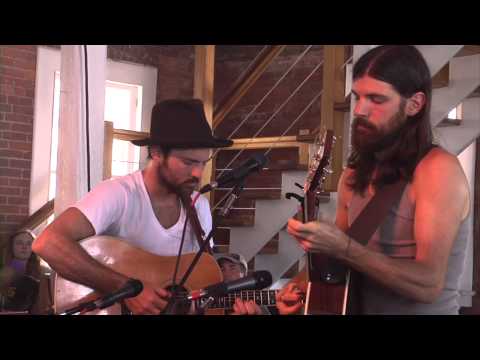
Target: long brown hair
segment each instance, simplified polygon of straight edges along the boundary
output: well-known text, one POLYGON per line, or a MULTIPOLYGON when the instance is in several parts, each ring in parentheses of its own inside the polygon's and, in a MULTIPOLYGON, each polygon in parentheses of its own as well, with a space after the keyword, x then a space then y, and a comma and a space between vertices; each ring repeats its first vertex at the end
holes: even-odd
POLYGON ((432 146, 432 131, 430 121, 430 111, 432 92, 431 75, 425 60, 419 51, 413 46, 390 46, 378 46, 364 54, 355 64, 353 70, 353 81, 367 75, 373 78, 390 84, 405 100, 418 92, 423 92, 426 97, 425 105, 416 115, 407 117, 405 124, 393 134, 388 136, 389 143, 378 153, 361 152, 353 148, 348 160, 348 167, 354 169, 352 176, 348 179, 347 184, 355 193, 363 193, 372 180, 373 171, 377 168, 377 174, 372 183, 374 187, 379 188, 384 185, 393 183, 402 178, 411 182, 415 168, 422 157, 432 146))
MULTIPOLYGON (((16 232, 9 238, 6 246, 4 250, 2 258, 2 262, 4 266, 8 266, 14 258, 13 251, 13 245, 15 237, 21 234, 26 233, 34 239, 35 235, 31 231, 26 229, 23 229, 16 232)), ((40 262, 38 257, 33 251, 27 261, 25 275, 28 275, 38 279, 40 278, 40 262)))

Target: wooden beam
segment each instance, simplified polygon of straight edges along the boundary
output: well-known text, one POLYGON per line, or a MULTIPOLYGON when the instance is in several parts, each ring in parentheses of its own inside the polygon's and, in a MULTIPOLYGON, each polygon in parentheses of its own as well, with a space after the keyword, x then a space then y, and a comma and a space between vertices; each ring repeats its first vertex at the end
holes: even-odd
MULTIPOLYGON (((213 128, 213 105, 214 83, 215 45, 195 45, 195 61, 194 84, 194 97, 202 100, 204 104, 205 115, 211 127, 213 128)), ((215 173, 213 170, 214 165, 212 160, 206 164, 204 169, 201 184, 206 184, 210 182, 215 173)), ((205 196, 210 199, 210 193, 205 196)))
POLYGON ((325 190, 331 192, 335 192, 337 188, 337 184, 343 169, 343 157, 344 125, 345 117, 342 109, 338 110, 335 109, 335 104, 344 102, 345 98, 345 67, 342 66, 345 60, 345 47, 337 45, 324 45, 324 51, 323 80, 323 92, 321 102, 321 129, 332 129, 336 138, 336 143, 333 149, 332 156, 332 167, 333 173, 327 177, 325 185, 325 190))
POLYGON ((434 89, 438 88, 447 87, 449 84, 449 63, 448 63, 440 69, 435 76, 432 77, 432 88, 434 89))
POLYGON ((111 178, 112 170, 112 157, 113 145, 114 133, 113 122, 105 121, 104 124, 104 145, 103 168, 103 180, 111 178))
POLYGON ((46 203, 39 209, 31 215, 20 225, 18 229, 26 229, 33 230, 42 223, 48 219, 48 217, 52 215, 54 210, 54 198, 46 203))
POLYGON ((455 56, 455 57, 468 56, 478 54, 480 54, 480 45, 465 45, 455 56))
POLYGON ((265 71, 270 64, 280 53, 286 46, 284 45, 277 45, 275 46, 269 46, 264 49, 257 58, 257 59, 247 70, 242 77, 238 79, 228 94, 220 101, 218 106, 215 108, 213 116, 213 129, 217 128, 235 106, 255 83, 257 80, 265 71))

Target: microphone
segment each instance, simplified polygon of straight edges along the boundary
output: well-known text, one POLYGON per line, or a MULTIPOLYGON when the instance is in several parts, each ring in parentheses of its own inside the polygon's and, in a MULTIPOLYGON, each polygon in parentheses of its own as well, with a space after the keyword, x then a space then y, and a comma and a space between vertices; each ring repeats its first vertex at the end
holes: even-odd
POLYGON ((254 154, 242 164, 236 168, 221 176, 217 179, 209 184, 205 185, 200 189, 199 193, 202 194, 229 183, 237 181, 244 178, 250 174, 251 172, 260 170, 265 164, 267 160, 263 154, 254 154))
POLYGON ((228 215, 233 204, 239 197, 240 192, 243 190, 244 184, 242 180, 241 183, 235 185, 235 186, 228 197, 219 213, 220 216, 224 217, 228 215))
POLYGON ((122 288, 95 301, 94 300, 95 308, 100 309, 111 306, 115 303, 124 299, 137 296, 143 289, 143 285, 141 281, 134 279, 129 279, 125 285, 122 288))
POLYGON ((71 315, 76 313, 81 312, 91 311, 97 309, 102 309, 108 307, 112 305, 116 302, 124 299, 136 296, 143 290, 143 284, 139 280, 133 279, 129 279, 123 287, 116 291, 110 294, 104 296, 96 300, 82 303, 60 314, 61 315, 71 315))
POLYGON ((262 271, 257 271, 248 276, 229 282, 223 282, 211 285, 203 289, 192 291, 187 296, 187 300, 195 300, 204 297, 216 297, 225 295, 231 292, 246 290, 259 290, 269 286, 272 284, 272 276, 270 272, 264 270, 262 271))

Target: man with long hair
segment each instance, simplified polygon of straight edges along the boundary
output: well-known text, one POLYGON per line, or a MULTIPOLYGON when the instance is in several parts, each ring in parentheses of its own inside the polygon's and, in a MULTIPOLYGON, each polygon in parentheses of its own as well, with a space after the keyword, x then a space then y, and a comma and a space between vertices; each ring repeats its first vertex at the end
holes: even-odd
POLYGON ((467 179, 456 156, 433 144, 429 117, 432 97, 431 75, 423 57, 414 46, 378 46, 365 54, 354 64, 352 91, 355 101, 352 129, 352 151, 338 184, 338 198, 335 225, 321 220, 304 224, 293 219, 289 220, 288 230, 306 251, 322 253, 341 261, 362 274, 361 301, 363 314, 458 314, 459 280, 463 270, 467 237, 466 219, 469 214, 470 200, 467 179), (402 179, 408 182, 399 201, 393 205, 382 223, 365 246, 346 235, 346 231, 377 191, 402 179))

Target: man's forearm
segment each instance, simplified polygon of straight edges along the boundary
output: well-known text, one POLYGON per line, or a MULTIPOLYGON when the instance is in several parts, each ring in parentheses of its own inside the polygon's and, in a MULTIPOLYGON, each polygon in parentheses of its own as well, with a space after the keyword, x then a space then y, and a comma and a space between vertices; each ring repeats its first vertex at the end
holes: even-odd
MULTIPOLYGON (((105 293, 113 291, 121 287, 127 281, 127 277, 114 271, 92 258, 77 242, 64 238, 59 235, 52 235, 48 242, 44 242, 37 253, 58 273, 63 277, 67 279, 84 285, 101 292, 105 293)), ((50 236, 46 233, 45 236, 50 236)))
POLYGON ((354 269, 365 274, 387 288, 415 301, 427 303, 433 302, 441 290, 442 286, 442 278, 430 267, 413 259, 395 259, 371 250, 352 240, 346 251, 337 255, 339 259, 345 262, 354 269))

